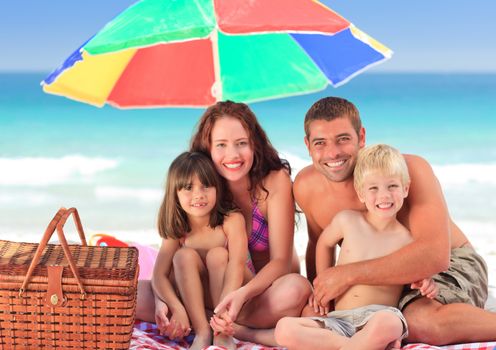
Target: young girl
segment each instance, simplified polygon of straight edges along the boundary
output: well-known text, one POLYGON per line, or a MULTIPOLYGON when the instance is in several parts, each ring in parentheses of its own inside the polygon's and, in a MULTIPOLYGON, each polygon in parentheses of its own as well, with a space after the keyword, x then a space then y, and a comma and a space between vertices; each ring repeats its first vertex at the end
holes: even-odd
MULTIPOLYGON (((221 299, 228 293, 241 287, 245 276, 249 278, 250 272, 247 266, 247 237, 243 215, 233 211, 222 181, 209 158, 200 152, 184 152, 173 161, 169 169, 165 195, 159 211, 158 230, 163 239, 154 268, 152 283, 155 296, 155 318, 160 331, 172 338, 187 336, 190 330, 190 321, 196 335, 190 349, 200 349, 212 345, 212 332, 207 319, 205 308, 213 310, 221 299), (176 287, 179 292, 181 301, 176 294, 176 287)), ((236 349, 232 337, 224 334, 213 335, 213 345, 223 346, 229 349, 236 349)))

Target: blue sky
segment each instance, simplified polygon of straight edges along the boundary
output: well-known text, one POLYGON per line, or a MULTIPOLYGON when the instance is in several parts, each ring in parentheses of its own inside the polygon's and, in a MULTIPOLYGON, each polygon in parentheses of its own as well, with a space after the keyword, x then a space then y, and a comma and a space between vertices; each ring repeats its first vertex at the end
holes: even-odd
MULTIPOLYGON (((323 2, 352 22, 358 27, 394 50, 395 54, 390 61, 373 68, 374 71, 496 72, 496 26, 494 18, 496 14, 496 0, 418 0, 409 2, 389 0, 324 0, 323 2)), ((55 68, 77 47, 135 0, 86 0, 82 1, 66 0, 16 0, 0 2, 0 71, 50 71, 55 68)))

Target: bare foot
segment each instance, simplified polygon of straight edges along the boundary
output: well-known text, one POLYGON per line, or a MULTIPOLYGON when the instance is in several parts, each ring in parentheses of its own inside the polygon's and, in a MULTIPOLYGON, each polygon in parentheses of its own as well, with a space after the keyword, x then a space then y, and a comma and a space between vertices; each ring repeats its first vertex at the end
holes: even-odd
POLYGON ((236 350, 236 345, 232 336, 222 335, 224 334, 220 334, 218 335, 214 335, 213 344, 213 345, 225 348, 228 350, 236 350))
POLYGON ((207 334, 197 334, 194 339, 189 349, 192 350, 201 350, 212 345, 212 337, 210 332, 207 334))

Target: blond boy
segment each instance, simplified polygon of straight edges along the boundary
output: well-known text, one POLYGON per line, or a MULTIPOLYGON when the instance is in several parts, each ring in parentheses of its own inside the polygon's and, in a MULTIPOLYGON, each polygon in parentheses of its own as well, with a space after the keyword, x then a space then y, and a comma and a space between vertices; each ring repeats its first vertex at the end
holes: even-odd
MULTIPOLYGON (((321 234, 316 247, 316 266, 317 274, 333 265, 334 248, 338 243, 341 247, 337 264, 342 265, 376 258, 390 254, 411 242, 412 238, 408 230, 395 218, 408 194, 410 180, 407 166, 403 157, 397 150, 385 145, 377 145, 360 150, 354 172, 354 186, 360 200, 366 207, 367 211, 345 210, 339 212, 321 234)), ((408 334, 406 320, 397 308, 403 285, 354 285, 334 300, 334 311, 329 313, 329 306, 322 307, 311 297, 309 302, 316 312, 325 317, 296 318, 285 317, 277 323, 275 336, 279 344, 290 349, 384 349, 388 347, 400 348, 401 340, 408 334)), ((416 288, 429 298, 433 298, 437 292, 437 287, 429 278, 412 284, 412 288, 416 288)))

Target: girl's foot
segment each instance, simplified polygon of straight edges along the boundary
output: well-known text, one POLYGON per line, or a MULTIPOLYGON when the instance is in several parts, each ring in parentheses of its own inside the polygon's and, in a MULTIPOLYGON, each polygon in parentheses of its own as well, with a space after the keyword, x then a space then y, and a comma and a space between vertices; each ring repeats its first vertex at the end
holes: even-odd
POLYGON ((232 336, 225 335, 221 334, 217 335, 214 335, 213 344, 213 345, 226 348, 228 350, 236 350, 236 345, 232 336))
POLYGON ((189 349, 192 350, 201 350, 212 345, 212 336, 210 332, 207 333, 209 334, 196 334, 196 335, 189 349))

